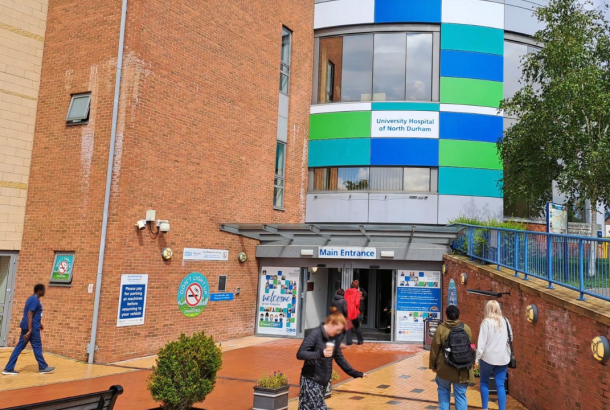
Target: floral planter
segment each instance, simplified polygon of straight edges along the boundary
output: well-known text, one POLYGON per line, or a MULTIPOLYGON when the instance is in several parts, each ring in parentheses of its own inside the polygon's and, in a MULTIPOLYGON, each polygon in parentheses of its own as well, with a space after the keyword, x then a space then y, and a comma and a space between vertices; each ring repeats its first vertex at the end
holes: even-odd
POLYGON ((283 410, 288 409, 289 386, 285 386, 277 389, 270 389, 258 387, 254 387, 254 397, 253 410, 283 410))

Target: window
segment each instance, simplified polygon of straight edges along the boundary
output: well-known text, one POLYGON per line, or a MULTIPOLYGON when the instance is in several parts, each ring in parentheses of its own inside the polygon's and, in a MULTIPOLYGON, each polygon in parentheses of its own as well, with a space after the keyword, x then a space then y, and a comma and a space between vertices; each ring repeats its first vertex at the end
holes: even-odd
POLYGON ((318 103, 373 101, 430 101, 434 98, 432 94, 433 52, 433 33, 378 33, 376 34, 360 34, 320 38, 319 43, 318 86, 318 103))
POLYGON ((222 292, 226 291, 226 286, 227 276, 225 275, 221 275, 219 276, 218 287, 218 291, 222 292))
POLYGON ((72 95, 71 101, 66 118, 66 122, 69 124, 79 124, 88 122, 89 118, 91 95, 89 92, 84 94, 78 94, 72 95))
POLYGON ((438 168, 371 167, 353 167, 333 168, 317 168, 309 170, 309 181, 308 188, 310 192, 339 191, 398 192, 409 192, 436 193, 438 189, 438 168))
POLYGON ((408 192, 437 192, 437 185, 438 173, 437 169, 425 168, 404 168, 404 190, 408 192))
POLYGON ((370 191, 403 191, 403 168, 380 168, 370 168, 370 191))
POLYGON ((524 56, 530 53, 538 52, 540 49, 536 47, 530 46, 524 44, 505 41, 504 46, 504 98, 512 98, 517 91, 523 86, 520 82, 522 75, 522 60, 524 56))
POLYGON ((280 82, 280 91, 285 94, 288 94, 289 90, 290 67, 291 47, 291 32, 285 28, 283 28, 282 36, 281 59, 280 82))
POLYGON ((327 92, 326 99, 328 101, 333 101, 334 99, 334 80, 335 66, 333 62, 329 61, 328 60, 327 73, 327 87, 326 94, 327 92))
POLYGON ((276 148, 276 160, 275 171, 274 194, 274 207, 282 209, 284 205, 284 193, 285 171, 285 162, 286 144, 282 142, 278 141, 276 148))

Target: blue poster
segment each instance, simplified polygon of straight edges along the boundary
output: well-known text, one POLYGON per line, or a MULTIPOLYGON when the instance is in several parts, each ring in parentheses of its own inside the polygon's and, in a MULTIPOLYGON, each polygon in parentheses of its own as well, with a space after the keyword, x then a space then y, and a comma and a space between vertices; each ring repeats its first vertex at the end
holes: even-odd
POLYGON ((427 312, 440 311, 441 291, 439 288, 399 287, 397 290, 397 311, 404 311, 427 312))
POLYGON ((230 301, 234 300, 234 293, 214 293, 210 294, 210 301, 214 302, 215 301, 230 301))
POLYGON ((448 290, 448 306, 452 305, 457 307, 458 305, 458 298, 456 285, 454 280, 452 279, 451 278, 448 290))
POLYGON ((148 274, 122 274, 121 279, 117 324, 118 327, 127 326, 140 325, 144 324, 145 317, 148 274))

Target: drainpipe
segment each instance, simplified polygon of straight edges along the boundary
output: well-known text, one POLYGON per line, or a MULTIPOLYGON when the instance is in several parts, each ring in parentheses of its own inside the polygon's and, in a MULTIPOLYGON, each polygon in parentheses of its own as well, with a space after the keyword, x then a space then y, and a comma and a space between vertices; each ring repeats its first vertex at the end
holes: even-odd
POLYGON ((95 290, 95 298, 90 341, 87 346, 88 360, 90 364, 94 362, 94 356, 97 349, 96 342, 98 320, 104 262, 110 198, 114 160, 119 101, 122 72, 123 54, 127 7, 127 0, 122 0, 122 7, 119 40, 116 73, 114 97, 109 154, 107 169, 107 176, 105 192, 104 206, 102 227, 100 243, 98 266, 95 290))

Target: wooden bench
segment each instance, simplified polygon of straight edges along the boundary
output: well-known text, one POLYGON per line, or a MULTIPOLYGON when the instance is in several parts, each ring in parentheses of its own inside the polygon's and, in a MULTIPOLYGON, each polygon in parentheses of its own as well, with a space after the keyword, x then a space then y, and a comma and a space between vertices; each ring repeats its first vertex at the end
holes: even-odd
POLYGON ((65 409, 76 410, 112 410, 119 395, 123 394, 123 387, 118 386, 111 386, 109 390, 77 396, 60 399, 44 402, 26 405, 8 408, 4 410, 61 410, 65 409))

